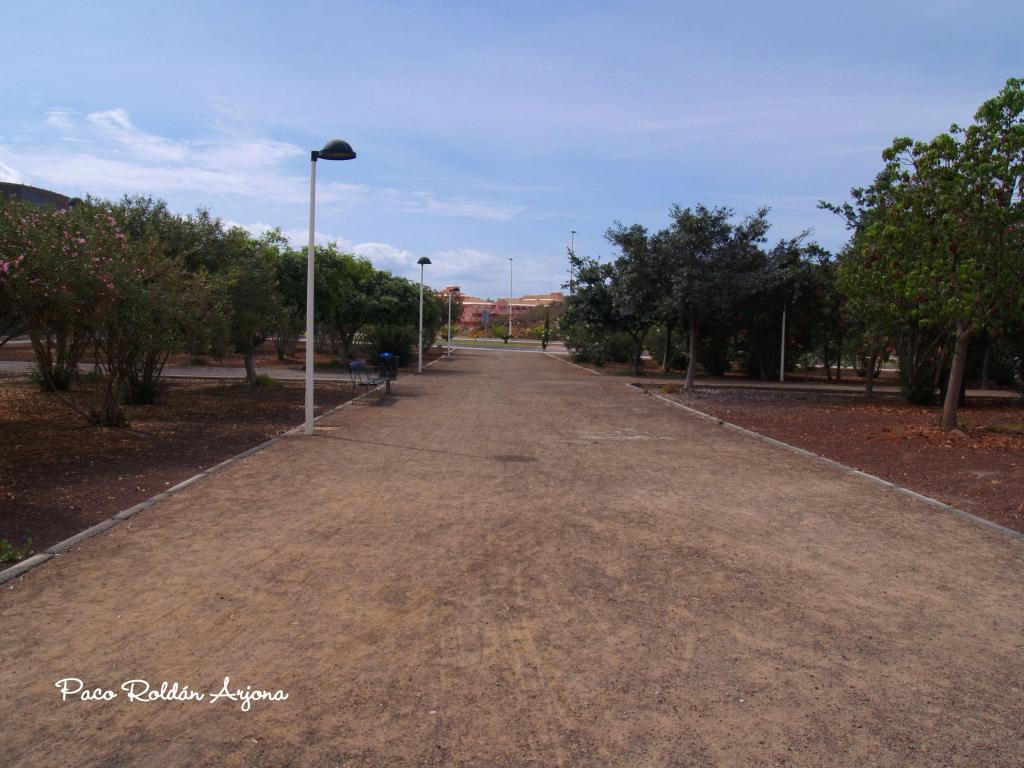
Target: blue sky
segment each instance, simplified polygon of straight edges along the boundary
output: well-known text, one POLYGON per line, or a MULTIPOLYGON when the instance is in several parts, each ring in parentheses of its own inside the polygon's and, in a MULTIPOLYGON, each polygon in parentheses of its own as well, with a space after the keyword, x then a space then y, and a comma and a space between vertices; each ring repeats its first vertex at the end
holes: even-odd
POLYGON ((255 230, 276 225, 301 243, 308 225, 308 152, 336 135, 353 143, 358 160, 319 164, 317 232, 393 271, 413 277, 417 257, 429 255, 428 281, 491 297, 507 293, 508 257, 515 259, 515 293, 554 290, 564 281, 569 231, 576 228, 577 251, 595 256, 612 254, 601 234, 616 220, 661 228, 670 204, 728 204, 744 215, 763 203, 772 207, 773 239, 811 227, 820 243, 836 250, 846 238, 839 220, 815 209, 818 199, 843 200, 851 186, 868 183, 880 166, 880 152, 897 134, 926 138, 970 117, 1011 76, 1024 76, 1024 3, 959 1, 822 3, 382 2, 4 2, 0 7, 4 65, 0 82, 0 177, 70 193, 116 197, 129 191, 160 196, 182 213, 203 205, 224 219, 255 230))

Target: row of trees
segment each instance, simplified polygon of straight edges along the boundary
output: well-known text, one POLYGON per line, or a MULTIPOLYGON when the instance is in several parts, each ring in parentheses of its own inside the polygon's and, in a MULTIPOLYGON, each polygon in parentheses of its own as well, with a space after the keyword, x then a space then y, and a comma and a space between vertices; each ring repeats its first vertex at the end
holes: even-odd
MULTIPOLYGON (((257 383, 254 354, 265 341, 272 340, 281 358, 293 354, 305 326, 306 252, 292 249, 278 230, 256 237, 240 227, 228 227, 202 210, 188 216, 173 215, 164 202, 145 197, 127 197, 116 203, 90 199, 62 209, 39 208, 0 198, 0 330, 0 345, 21 332, 30 338, 41 383, 93 424, 124 425, 124 403, 149 404, 157 398, 164 366, 173 353, 219 357, 232 350, 243 354, 248 382, 257 383), (88 374, 81 373, 81 362, 94 365, 88 374)), ((329 246, 317 247, 315 286, 317 341, 346 361, 359 341, 369 353, 390 350, 408 362, 417 334, 419 285, 376 269, 369 262, 329 246)), ((433 342, 442 321, 442 302, 431 290, 424 298, 425 341, 433 342)))
POLYGON ((783 343, 788 364, 815 354, 830 376, 833 361, 840 377, 844 352, 864 373, 869 396, 878 367, 891 353, 897 357, 904 392, 909 399, 925 403, 938 388, 943 399, 942 427, 955 428, 956 413, 971 366, 1021 376, 1024 372, 1024 94, 1021 80, 1010 80, 1000 94, 980 107, 972 127, 955 127, 927 143, 898 138, 884 154, 885 166, 870 188, 852 190, 852 203, 821 206, 840 214, 851 228, 852 239, 836 257, 803 236, 768 244, 767 208, 739 221, 724 207, 671 208, 669 227, 653 233, 640 225, 614 225, 605 235, 618 254, 607 263, 569 253, 574 285, 561 329, 568 345, 580 358, 628 357, 638 371, 643 350, 648 347, 667 372, 672 365, 686 364, 686 387, 692 387, 698 364, 709 374, 720 374, 737 362, 750 373, 763 378, 779 370, 783 343), (788 322, 783 340, 782 313, 788 322))

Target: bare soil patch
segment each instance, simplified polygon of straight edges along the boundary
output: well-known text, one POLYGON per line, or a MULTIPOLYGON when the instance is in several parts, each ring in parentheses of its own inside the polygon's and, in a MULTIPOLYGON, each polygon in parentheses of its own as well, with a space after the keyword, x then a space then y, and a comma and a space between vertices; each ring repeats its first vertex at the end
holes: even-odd
MULTIPOLYGON (((303 389, 301 383, 282 383, 271 386, 251 387, 242 383, 188 380, 168 382, 160 405, 129 407, 129 428, 101 428, 87 425, 50 394, 43 393, 26 378, 0 378, 0 536, 19 550, 31 542, 29 554, 42 550, 209 467, 301 423, 303 416, 303 389)), ((349 384, 317 383, 317 413, 349 400, 352 394, 349 384)))
POLYGON ((970 402, 959 412, 963 431, 947 433, 937 428, 939 408, 913 405, 889 400, 868 401, 861 397, 798 392, 699 388, 693 393, 678 392, 670 395, 677 401, 722 419, 865 471, 1011 528, 1024 532, 1024 403, 1011 401, 1006 403, 970 402))

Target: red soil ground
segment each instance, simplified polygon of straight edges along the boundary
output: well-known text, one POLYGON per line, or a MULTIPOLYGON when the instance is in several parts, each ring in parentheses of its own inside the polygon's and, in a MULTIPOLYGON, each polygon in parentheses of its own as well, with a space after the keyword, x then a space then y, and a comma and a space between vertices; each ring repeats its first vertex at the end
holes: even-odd
POLYGON ((963 431, 948 433, 937 429, 939 408, 910 405, 890 399, 867 401, 863 397, 794 392, 699 388, 693 393, 673 392, 672 397, 689 406, 744 427, 850 465, 1014 529, 1024 531, 1024 401, 968 403, 959 413, 963 431))

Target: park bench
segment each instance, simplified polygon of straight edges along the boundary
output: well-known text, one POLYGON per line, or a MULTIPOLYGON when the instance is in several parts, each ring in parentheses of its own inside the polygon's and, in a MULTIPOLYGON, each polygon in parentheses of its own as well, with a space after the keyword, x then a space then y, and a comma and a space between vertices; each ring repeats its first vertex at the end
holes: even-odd
POLYGON ((368 366, 365 361, 357 360, 348 363, 353 389, 364 386, 368 391, 383 384, 384 388, 381 397, 391 394, 391 378, 386 367, 368 366))

